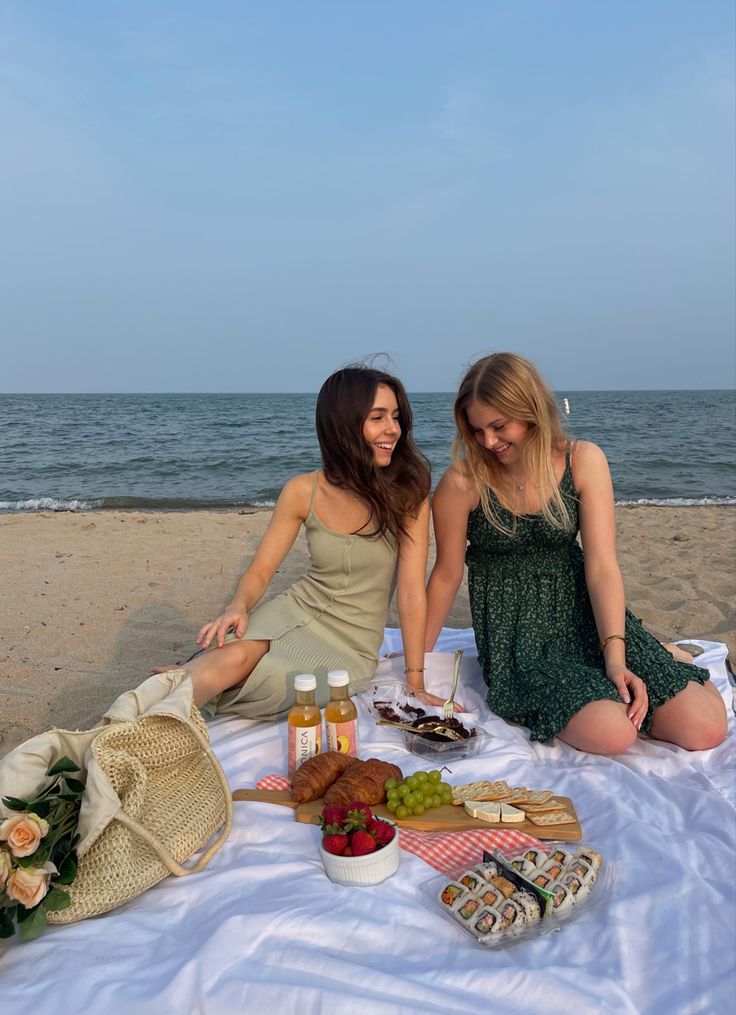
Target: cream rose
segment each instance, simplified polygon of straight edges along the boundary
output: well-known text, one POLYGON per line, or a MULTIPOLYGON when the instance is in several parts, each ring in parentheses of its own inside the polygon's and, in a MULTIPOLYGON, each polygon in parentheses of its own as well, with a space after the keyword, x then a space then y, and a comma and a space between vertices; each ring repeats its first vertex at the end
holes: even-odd
POLYGON ((0 850, 0 889, 4 886, 12 869, 11 859, 9 853, 4 850, 0 850))
POLYGON ((48 883, 52 874, 58 873, 57 869, 53 863, 47 860, 41 868, 15 868, 7 879, 6 890, 8 897, 22 904, 26 909, 30 909, 37 905, 46 895, 48 891, 48 883))
POLYGON ((17 857, 26 857, 34 853, 43 837, 48 833, 49 827, 48 822, 33 813, 23 813, 16 815, 4 821, 0 826, 0 840, 5 840, 12 854, 17 857))

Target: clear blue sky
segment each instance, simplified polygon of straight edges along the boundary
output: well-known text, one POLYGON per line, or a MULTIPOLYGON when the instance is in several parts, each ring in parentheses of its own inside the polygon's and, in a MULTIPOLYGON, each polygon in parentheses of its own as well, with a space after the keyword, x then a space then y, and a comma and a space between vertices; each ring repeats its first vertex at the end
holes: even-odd
POLYGON ((451 390, 468 361, 490 350, 511 349, 531 357, 557 388, 728 387, 734 382, 734 8, 731 0, 428 0, 208 2, 0 0, 0 391, 314 391, 333 368, 376 350, 391 352, 395 369, 413 390, 451 390))

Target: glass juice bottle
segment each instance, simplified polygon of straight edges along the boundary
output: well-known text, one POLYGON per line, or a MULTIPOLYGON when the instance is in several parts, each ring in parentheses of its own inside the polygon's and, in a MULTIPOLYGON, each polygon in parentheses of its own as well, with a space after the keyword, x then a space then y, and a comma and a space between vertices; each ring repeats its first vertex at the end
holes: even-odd
POLYGON ((355 757, 358 753, 358 736, 357 709, 350 697, 348 688, 349 680, 348 672, 344 670, 333 670, 328 673, 329 700, 325 708, 325 718, 327 749, 355 757))
POLYGON ((321 731, 322 723, 321 712, 315 701, 316 677, 310 674, 300 674, 294 679, 295 697, 294 703, 288 715, 288 773, 290 778, 304 762, 321 751, 321 731))

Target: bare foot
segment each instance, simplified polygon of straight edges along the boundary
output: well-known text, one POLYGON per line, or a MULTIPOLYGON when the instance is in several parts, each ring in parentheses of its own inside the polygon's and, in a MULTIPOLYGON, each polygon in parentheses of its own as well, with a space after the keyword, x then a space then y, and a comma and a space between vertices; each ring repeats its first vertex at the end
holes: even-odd
POLYGON ((662 643, 664 648, 669 652, 676 661, 688 664, 694 665, 692 655, 681 647, 674 643, 662 643))

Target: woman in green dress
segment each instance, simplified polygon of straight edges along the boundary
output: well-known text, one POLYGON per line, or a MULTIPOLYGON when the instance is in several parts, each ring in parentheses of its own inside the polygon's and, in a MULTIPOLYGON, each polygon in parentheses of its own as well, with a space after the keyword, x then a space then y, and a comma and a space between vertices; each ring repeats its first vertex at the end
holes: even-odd
POLYGON ((316 423, 323 469, 291 478, 284 487, 255 555, 224 612, 201 628, 195 640, 204 650, 185 665, 193 680, 194 701, 211 713, 226 712, 253 719, 283 719, 293 701, 293 677, 306 671, 317 676, 317 701, 323 706, 328 698, 327 671, 340 667, 349 671, 351 692, 359 691, 373 678, 392 592, 396 586, 405 657, 407 687, 431 704, 442 703, 424 690, 424 651, 426 608, 425 574, 428 546, 430 475, 428 465, 412 441, 412 413, 404 388, 394 376, 368 367, 357 366, 341 369, 326 380, 317 398, 316 423), (284 593, 260 604, 273 576, 304 526, 310 557, 309 571, 284 593))
POLYGON ((532 364, 512 353, 496 353, 473 364, 462 381, 454 406, 457 432, 452 464, 440 481, 432 504, 438 556, 428 584, 427 648, 432 649, 467 566, 471 615, 490 708, 505 719, 527 727, 536 741, 557 736, 578 749, 599 754, 618 754, 630 747, 640 731, 691 750, 711 749, 726 735, 726 710, 706 671, 674 658, 625 607, 623 583, 616 557, 614 501, 608 462, 602 450, 591 442, 567 440, 553 395, 532 364))

